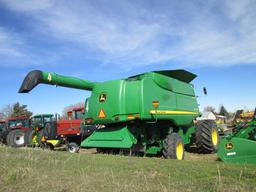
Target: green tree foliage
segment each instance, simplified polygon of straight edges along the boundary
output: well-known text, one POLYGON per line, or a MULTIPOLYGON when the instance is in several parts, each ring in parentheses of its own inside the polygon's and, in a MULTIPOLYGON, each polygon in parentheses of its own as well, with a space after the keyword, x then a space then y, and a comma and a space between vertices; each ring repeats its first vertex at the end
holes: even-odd
POLYGON ((11 117, 24 116, 31 116, 34 114, 30 111, 28 111, 27 106, 28 105, 23 105, 18 102, 14 104, 13 107, 13 112, 11 116, 11 117))

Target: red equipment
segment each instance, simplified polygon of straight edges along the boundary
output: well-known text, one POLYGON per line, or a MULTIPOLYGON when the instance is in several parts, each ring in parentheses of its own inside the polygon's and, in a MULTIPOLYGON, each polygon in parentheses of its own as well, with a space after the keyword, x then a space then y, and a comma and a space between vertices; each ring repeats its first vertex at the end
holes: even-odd
POLYGON ((71 111, 67 112, 68 115, 68 119, 67 120, 63 119, 64 120, 59 120, 57 123, 57 135, 61 136, 62 137, 68 136, 68 137, 80 135, 80 126, 82 122, 83 118, 84 108, 75 108, 71 111))

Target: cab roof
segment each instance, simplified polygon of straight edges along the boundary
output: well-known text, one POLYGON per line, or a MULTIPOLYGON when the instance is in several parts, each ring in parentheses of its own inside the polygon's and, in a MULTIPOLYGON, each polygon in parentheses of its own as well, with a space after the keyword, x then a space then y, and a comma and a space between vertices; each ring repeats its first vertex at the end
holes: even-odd
MULTIPOLYGON (((169 70, 153 71, 148 73, 155 73, 156 73, 170 77, 184 82, 189 83, 197 77, 198 76, 188 71, 181 69, 177 69, 179 70, 169 70)), ((143 73, 141 74, 129 77, 130 78, 128 79, 133 78, 147 74, 147 73, 143 73)))
POLYGON ((36 115, 32 116, 34 117, 51 117, 55 115, 52 114, 38 114, 36 115))
POLYGON ((7 120, 10 121, 21 119, 30 119, 30 117, 26 116, 19 116, 17 117, 12 117, 7 120))

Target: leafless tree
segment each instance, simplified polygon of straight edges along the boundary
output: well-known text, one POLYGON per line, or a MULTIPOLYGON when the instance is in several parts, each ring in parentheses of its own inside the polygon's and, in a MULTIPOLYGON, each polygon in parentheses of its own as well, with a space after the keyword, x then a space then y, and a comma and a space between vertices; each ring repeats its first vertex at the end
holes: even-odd
POLYGON ((211 112, 215 114, 216 114, 215 108, 211 106, 208 106, 204 108, 204 112, 211 112))
POLYGON ((9 104, 7 105, 2 108, 1 107, 0 114, 0 119, 4 119, 5 120, 11 117, 13 113, 13 105, 11 104, 9 104))

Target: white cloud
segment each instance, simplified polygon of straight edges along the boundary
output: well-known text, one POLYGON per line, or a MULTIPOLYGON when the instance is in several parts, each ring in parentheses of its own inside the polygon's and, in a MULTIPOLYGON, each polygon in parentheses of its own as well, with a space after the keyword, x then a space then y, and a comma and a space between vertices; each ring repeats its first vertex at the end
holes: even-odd
POLYGON ((111 63, 122 65, 123 68, 132 68, 132 67, 165 62, 176 62, 189 65, 214 65, 218 66, 240 64, 256 64, 256 23, 254 19, 256 15, 255 11, 256 7, 255 1, 246 0, 240 1, 208 1, 203 4, 196 1, 193 3, 185 1, 180 3, 169 3, 166 0, 166 5, 158 5, 154 6, 149 4, 124 1, 106 4, 103 0, 101 3, 86 1, 53 1, 47 0, 35 1, 29 0, 22 4, 17 0, 10 1, 2 0, 9 9, 27 14, 37 21, 34 27, 40 31, 44 31, 43 35, 53 37, 64 42, 71 42, 81 47, 81 49, 91 49, 98 53, 105 64, 111 63))
POLYGON ((5 31, 1 26, 0 28, 0 55, 3 56, 9 56, 20 57, 24 56, 24 55, 20 49, 18 48, 22 43, 19 38, 17 38, 16 34, 9 32, 5 31))

